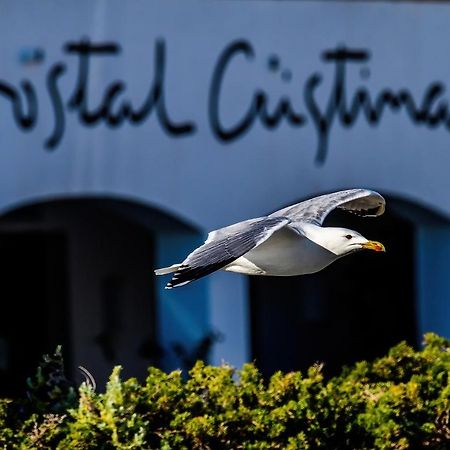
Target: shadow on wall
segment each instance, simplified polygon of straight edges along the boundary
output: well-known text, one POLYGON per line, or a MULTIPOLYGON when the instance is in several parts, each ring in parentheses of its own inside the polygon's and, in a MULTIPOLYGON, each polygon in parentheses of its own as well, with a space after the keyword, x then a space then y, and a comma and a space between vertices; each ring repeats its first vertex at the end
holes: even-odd
MULTIPOLYGON (((75 368, 79 365, 86 367, 94 376, 101 387, 115 364, 124 365, 124 376, 145 377, 148 365, 163 366, 168 352, 181 368, 190 354, 197 352, 199 343, 184 341, 182 351, 179 345, 176 349, 177 332, 170 321, 162 324, 158 319, 162 314, 158 309, 158 288, 152 272, 156 265, 158 241, 162 233, 174 235, 196 245, 201 236, 197 230, 159 211, 133 203, 108 199, 82 199, 47 202, 19 208, 0 218, 0 254, 2 313, 0 317, 0 395, 13 395, 24 388, 25 378, 33 372, 43 353, 53 353, 57 344, 62 344, 69 378, 80 378, 75 368), (166 342, 162 343, 159 338, 161 326, 165 327, 166 342)), ((205 303, 199 302, 197 311, 203 320, 205 303)), ((207 329, 197 330, 198 336, 207 335, 207 329)), ((205 348, 202 357, 207 358, 209 348, 205 348)))
MULTIPOLYGON (((19 208, 0 218, 0 254, 2 313, 0 317, 0 395, 13 395, 23 388, 25 379, 35 368, 42 354, 54 352, 57 344, 62 344, 69 377, 81 379, 76 370, 77 365, 85 366, 94 376, 99 386, 103 385, 113 366, 119 364, 124 365, 124 376, 143 378, 149 365, 155 365, 167 370, 178 368, 186 369, 198 358, 207 360, 211 349, 219 340, 228 338, 211 332, 208 305, 208 282, 207 277, 179 290, 163 290, 166 279, 153 277, 153 269, 178 261, 204 240, 201 232, 159 211, 134 203, 108 199, 86 199, 48 202, 19 208)), ((376 219, 364 219, 338 211, 330 215, 325 225, 345 226, 359 231, 368 238, 379 240, 386 245, 387 254, 364 252, 339 260, 321 272, 309 276, 286 278, 250 277, 251 330, 253 357, 265 375, 281 370, 304 369, 317 361, 325 362, 327 374, 336 373, 342 365, 383 354, 392 345, 404 339, 415 346, 425 330, 450 337, 450 280, 448 274, 450 247, 450 227, 448 222, 425 211, 419 211, 410 204, 389 199, 386 214, 376 219)))
MULTIPOLYGON (((387 200, 387 213, 376 219, 358 217, 342 211, 335 211, 326 219, 325 226, 341 226, 357 230, 366 237, 384 242, 387 250, 385 254, 362 252, 337 261, 319 273, 306 276, 289 278, 255 277, 250 279, 253 357, 266 376, 277 370, 304 370, 314 362, 325 362, 325 373, 331 375, 336 374, 342 366, 359 360, 381 356, 393 345, 404 339, 416 347, 424 331, 433 331, 433 320, 423 325, 424 306, 431 302, 418 294, 418 279, 427 284, 434 282, 421 274, 418 262, 418 236, 429 223, 438 223, 450 231, 449 223, 431 213, 401 201, 387 200)), ((441 292, 441 303, 446 303, 446 292, 441 292)), ((446 319, 450 324, 450 310, 446 319)))

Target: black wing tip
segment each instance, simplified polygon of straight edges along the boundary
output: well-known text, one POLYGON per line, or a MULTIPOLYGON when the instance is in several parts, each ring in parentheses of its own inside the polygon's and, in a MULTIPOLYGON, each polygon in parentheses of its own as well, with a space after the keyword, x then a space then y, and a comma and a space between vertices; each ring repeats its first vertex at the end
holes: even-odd
POLYGON ((174 274, 170 282, 169 281, 165 287, 165 289, 171 289, 185 285, 196 279, 194 278, 190 278, 186 279, 186 273, 190 269, 189 265, 182 265, 178 271, 174 274), (183 278, 184 275, 184 280, 183 278))
POLYGON ((362 207, 362 205, 358 205, 359 202, 358 198, 345 202, 337 206, 339 208, 361 217, 377 217, 381 215, 385 212, 386 202, 384 198, 381 194, 376 191, 368 189, 357 189, 361 192, 367 194, 359 198, 363 199, 372 197, 370 201, 368 201, 367 207, 362 207), (354 207, 349 207, 350 204, 354 207))
POLYGON ((381 207, 373 207, 375 208, 365 209, 355 210, 343 208, 344 209, 352 214, 356 215, 360 217, 377 217, 382 214, 381 213, 382 209, 381 207))
POLYGON ((190 265, 186 265, 182 268, 176 272, 174 274, 170 282, 166 285, 166 289, 170 289, 183 286, 191 282, 210 274, 223 267, 230 262, 237 258, 232 258, 225 261, 222 261, 218 263, 214 263, 204 266, 193 267, 190 265))
POLYGON ((168 290, 179 287, 183 286, 195 280, 191 279, 186 281, 180 282, 174 282, 176 283, 169 282, 165 287, 165 289, 169 289, 168 290))

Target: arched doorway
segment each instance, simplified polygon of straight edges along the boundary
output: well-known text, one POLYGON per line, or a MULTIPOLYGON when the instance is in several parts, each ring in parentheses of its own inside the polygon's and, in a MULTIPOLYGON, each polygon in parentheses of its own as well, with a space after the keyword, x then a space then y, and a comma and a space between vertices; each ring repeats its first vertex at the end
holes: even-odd
POLYGON ((416 267, 416 224, 399 211, 388 201, 389 207, 384 215, 376 219, 362 218, 340 211, 334 211, 325 221, 325 226, 342 226, 357 230, 366 237, 384 242, 387 250, 385 254, 362 252, 339 260, 319 273, 300 277, 284 278, 255 277, 250 279, 253 357, 266 376, 277 370, 303 370, 316 362, 324 362, 326 375, 336 374, 342 366, 363 359, 370 359, 382 355, 390 347, 404 339, 415 346, 419 339, 417 326, 415 273, 416 267))
POLYGON ((124 376, 145 377, 148 365, 154 365, 170 369, 182 366, 176 344, 182 342, 184 354, 192 353, 207 331, 204 286, 200 284, 194 287, 195 298, 183 299, 192 310, 188 319, 180 316, 172 301, 168 310, 161 300, 161 284, 153 275, 153 270, 166 258, 178 258, 183 246, 196 246, 203 236, 193 227, 161 211, 138 203, 108 198, 86 198, 44 202, 25 206, 12 210, 0 218, 0 256, 2 313, 0 317, 0 395, 14 395, 24 388, 26 377, 32 374, 43 354, 53 352, 58 344, 62 344, 69 377, 77 379, 77 365, 85 366, 93 375, 99 386, 103 386, 114 365, 124 365, 124 376), (180 250, 170 248, 161 242, 176 241, 180 250))

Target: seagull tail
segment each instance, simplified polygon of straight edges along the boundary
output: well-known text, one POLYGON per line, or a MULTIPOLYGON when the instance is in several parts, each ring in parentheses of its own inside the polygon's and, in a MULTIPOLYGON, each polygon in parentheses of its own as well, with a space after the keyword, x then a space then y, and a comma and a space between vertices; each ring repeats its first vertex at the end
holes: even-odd
POLYGON ((181 264, 173 264, 171 266, 154 270, 154 273, 157 275, 164 275, 175 272, 181 267, 181 264))

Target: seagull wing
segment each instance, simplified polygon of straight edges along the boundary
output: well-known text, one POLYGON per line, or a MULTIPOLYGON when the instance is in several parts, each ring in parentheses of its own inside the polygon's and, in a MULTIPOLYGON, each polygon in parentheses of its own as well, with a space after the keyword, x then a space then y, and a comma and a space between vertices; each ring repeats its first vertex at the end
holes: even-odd
POLYGON ((207 275, 224 267, 268 239, 274 232, 287 225, 291 221, 284 217, 264 217, 262 218, 252 219, 217 230, 210 232, 204 244, 189 254, 174 274, 173 278, 165 287, 169 289, 173 287, 180 286, 207 275))
POLYGON ((289 218, 293 222, 308 222, 316 225, 321 226, 324 220, 329 213, 336 208, 343 209, 361 216, 370 217, 374 217, 383 214, 385 207, 385 199, 377 192, 365 189, 351 189, 323 195, 310 199, 282 209, 271 214, 269 217, 273 218, 281 216, 289 218))

